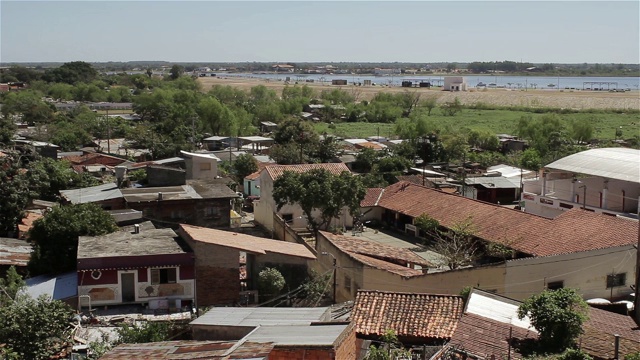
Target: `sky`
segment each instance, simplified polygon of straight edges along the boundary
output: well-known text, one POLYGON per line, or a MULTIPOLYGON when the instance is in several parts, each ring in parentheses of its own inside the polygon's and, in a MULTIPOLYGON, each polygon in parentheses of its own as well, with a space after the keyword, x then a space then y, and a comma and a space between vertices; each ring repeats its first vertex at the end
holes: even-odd
POLYGON ((519 61, 537 63, 640 63, 640 1, 398 1, 233 1, 13 1, 1 0, 0 5, 0 62, 62 62, 78 60, 92 62, 121 61, 222 62, 428 62, 519 61))

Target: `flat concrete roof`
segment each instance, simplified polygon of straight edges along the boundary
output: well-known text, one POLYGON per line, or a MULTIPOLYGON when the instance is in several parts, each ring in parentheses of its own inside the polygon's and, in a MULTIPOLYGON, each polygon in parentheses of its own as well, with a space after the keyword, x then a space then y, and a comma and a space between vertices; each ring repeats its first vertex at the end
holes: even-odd
POLYGON ((190 325, 231 326, 235 326, 252 327, 270 325, 303 325, 307 326, 314 322, 321 321, 329 307, 305 308, 280 308, 256 307, 252 308, 240 307, 217 307, 213 308, 203 315, 191 322, 190 325))

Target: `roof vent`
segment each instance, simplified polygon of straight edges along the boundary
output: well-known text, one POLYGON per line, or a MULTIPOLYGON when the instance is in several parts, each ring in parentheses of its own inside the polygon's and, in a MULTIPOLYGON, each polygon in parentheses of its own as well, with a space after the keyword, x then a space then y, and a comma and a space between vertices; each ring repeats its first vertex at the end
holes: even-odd
POLYGON ((134 232, 132 233, 137 234, 141 233, 140 232, 140 225, 138 224, 134 224, 134 232))
POLYGON ((163 194, 162 192, 158 192, 158 200, 163 200, 163 194))

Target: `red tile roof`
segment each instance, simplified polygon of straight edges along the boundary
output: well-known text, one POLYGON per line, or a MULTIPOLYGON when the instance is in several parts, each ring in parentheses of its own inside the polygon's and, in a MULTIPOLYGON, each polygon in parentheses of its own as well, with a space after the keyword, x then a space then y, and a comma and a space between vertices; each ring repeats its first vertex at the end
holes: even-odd
POLYGON ((462 297, 454 295, 443 295, 412 293, 389 292, 360 290, 357 294, 350 320, 355 324, 357 334, 363 336, 382 336, 388 330, 394 330, 397 336, 402 340, 410 339, 419 340, 436 340, 449 339, 454 334, 464 307, 464 302, 462 297))
POLYGON ((429 262, 408 249, 391 246, 383 244, 370 240, 357 237, 333 234, 329 232, 324 232, 319 232, 330 242, 339 249, 349 254, 358 254, 377 259, 387 263, 394 264, 406 268, 405 264, 415 264, 425 266, 435 266, 429 262))
POLYGON ((343 163, 322 163, 318 164, 309 164, 287 165, 270 165, 265 167, 264 169, 271 178, 271 179, 275 179, 282 175, 285 171, 289 171, 301 173, 307 172, 314 169, 324 169, 335 175, 340 175, 343 171, 350 172, 347 166, 343 163))
POLYGON ((503 244, 523 253, 535 256, 545 256, 586 251, 633 244, 637 243, 638 225, 637 221, 597 214, 579 209, 570 210, 553 219, 549 219, 519 211, 427 188, 406 182, 399 182, 386 188, 377 206, 416 218, 424 213, 439 221, 442 226, 451 226, 470 217, 476 229, 476 235, 484 240, 503 244))
POLYGON ((383 188, 368 188, 364 198, 361 202, 360 205, 362 207, 369 207, 376 206, 384 190, 383 188))
POLYGON ((182 224, 180 226, 179 233, 195 241, 226 247, 234 248, 243 251, 259 254, 275 253, 311 259, 316 259, 316 256, 308 249, 304 245, 295 243, 258 237, 246 234, 182 224))
MULTIPOLYGON (((457 349, 463 351, 468 354, 487 359, 493 358, 500 359, 506 358, 509 353, 509 347, 510 331, 511 333, 511 339, 517 340, 532 339, 536 339, 538 335, 536 332, 473 314, 465 313, 460 320, 449 344, 452 349, 457 349)), ((524 357, 512 348, 510 353, 512 359, 520 359, 524 357)))
POLYGON ((21 239, 25 239, 26 238, 26 234, 33 226, 34 221, 35 221, 43 217, 43 215, 37 213, 31 212, 26 212, 25 216, 18 225, 19 238, 21 239))
POLYGON ((116 157, 104 154, 98 153, 90 153, 79 156, 71 156, 63 158, 69 161, 74 165, 90 165, 97 164, 115 166, 120 164, 126 161, 126 160, 116 157))
POLYGON ((595 308, 590 308, 589 314, 589 318, 583 326, 585 332, 579 341, 582 349, 594 357, 606 359, 613 359, 615 334, 620 335, 620 354, 627 354, 635 352, 640 352, 640 329, 636 324, 632 317, 611 312, 595 308))

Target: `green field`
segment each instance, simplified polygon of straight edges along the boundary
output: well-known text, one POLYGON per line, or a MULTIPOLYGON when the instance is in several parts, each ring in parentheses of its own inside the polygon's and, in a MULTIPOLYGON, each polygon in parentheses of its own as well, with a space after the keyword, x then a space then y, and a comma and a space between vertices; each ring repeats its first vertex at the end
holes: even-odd
MULTIPOLYGON (((465 109, 455 116, 445 116, 436 108, 429 118, 441 128, 455 132, 469 129, 487 131, 497 134, 510 134, 515 135, 517 123, 524 116, 530 116, 534 119, 546 115, 524 111, 502 110, 483 110, 465 109)), ((590 113, 556 114, 561 120, 565 127, 569 130, 573 121, 585 121, 590 123, 594 130, 593 137, 604 140, 615 139, 615 130, 622 126, 623 138, 627 139, 640 134, 640 116, 637 112, 632 114, 609 112, 595 112, 590 113)), ((364 138, 377 135, 379 130, 379 136, 394 137, 395 124, 357 122, 359 123, 335 123, 335 129, 330 128, 328 123, 319 123, 315 124, 316 131, 321 134, 325 132, 347 138, 364 138)))

